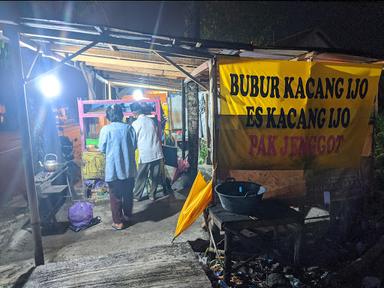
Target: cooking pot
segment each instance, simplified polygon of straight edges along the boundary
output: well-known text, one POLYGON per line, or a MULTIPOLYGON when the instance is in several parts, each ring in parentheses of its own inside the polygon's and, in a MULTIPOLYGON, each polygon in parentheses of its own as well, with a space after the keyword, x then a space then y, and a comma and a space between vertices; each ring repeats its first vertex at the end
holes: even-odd
POLYGON ((58 159, 56 154, 50 153, 45 155, 44 160, 43 166, 48 172, 52 172, 56 170, 57 169, 59 164, 57 160, 58 159), (53 159, 48 159, 48 158, 52 158, 53 159))

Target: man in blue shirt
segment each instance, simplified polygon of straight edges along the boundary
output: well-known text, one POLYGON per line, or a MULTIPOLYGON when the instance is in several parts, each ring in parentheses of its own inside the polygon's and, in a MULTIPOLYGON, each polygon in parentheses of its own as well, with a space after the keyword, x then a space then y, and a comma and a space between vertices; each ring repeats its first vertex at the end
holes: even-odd
POLYGON ((105 180, 108 184, 110 192, 110 199, 113 223, 112 227, 117 230, 124 229, 124 222, 128 221, 132 214, 133 200, 133 191, 136 174, 135 152, 136 148, 136 135, 134 129, 129 125, 123 123, 123 111, 121 105, 113 105, 107 108, 106 114, 107 118, 111 123, 103 127, 100 132, 99 141, 99 149, 106 155, 105 176, 105 180))

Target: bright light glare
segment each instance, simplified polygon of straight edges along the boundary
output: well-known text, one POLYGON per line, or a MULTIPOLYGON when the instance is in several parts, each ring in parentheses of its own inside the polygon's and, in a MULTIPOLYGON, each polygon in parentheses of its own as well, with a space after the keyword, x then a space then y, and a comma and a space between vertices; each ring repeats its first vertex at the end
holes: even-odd
POLYGON ((136 89, 133 93, 133 97, 136 101, 145 99, 144 95, 143 94, 142 90, 138 89, 136 89))
POLYGON ((39 87, 41 91, 46 98, 54 98, 58 96, 60 94, 61 90, 61 85, 57 78, 53 75, 46 75, 48 76, 43 76, 39 81, 39 87))

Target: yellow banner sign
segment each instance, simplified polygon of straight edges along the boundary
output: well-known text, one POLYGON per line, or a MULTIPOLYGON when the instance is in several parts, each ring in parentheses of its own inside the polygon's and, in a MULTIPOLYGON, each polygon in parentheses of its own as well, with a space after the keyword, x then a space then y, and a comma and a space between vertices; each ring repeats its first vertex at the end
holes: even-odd
POLYGON ((340 168, 355 167, 359 165, 361 151, 368 132, 368 122, 378 88, 378 82, 382 67, 378 65, 356 64, 342 64, 293 61, 258 60, 246 58, 225 57, 219 59, 220 91, 220 107, 218 161, 221 166, 230 169, 275 169, 340 168))

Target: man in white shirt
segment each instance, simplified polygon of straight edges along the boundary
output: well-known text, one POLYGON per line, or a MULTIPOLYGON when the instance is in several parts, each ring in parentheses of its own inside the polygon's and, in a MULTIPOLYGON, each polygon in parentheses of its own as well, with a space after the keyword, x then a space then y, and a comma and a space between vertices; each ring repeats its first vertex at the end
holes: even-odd
POLYGON ((145 115, 144 107, 138 107, 137 112, 139 115, 136 121, 131 124, 136 133, 137 143, 137 147, 139 151, 139 167, 134 189, 134 199, 141 202, 144 189, 149 176, 151 183, 150 191, 148 191, 148 195, 151 200, 155 200, 156 192, 159 181, 165 189, 165 178, 163 174, 164 161, 164 157, 160 140, 156 125, 152 119, 145 115))

